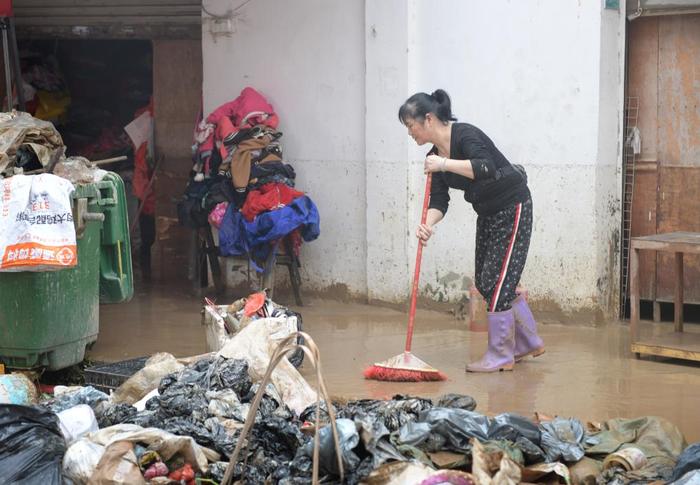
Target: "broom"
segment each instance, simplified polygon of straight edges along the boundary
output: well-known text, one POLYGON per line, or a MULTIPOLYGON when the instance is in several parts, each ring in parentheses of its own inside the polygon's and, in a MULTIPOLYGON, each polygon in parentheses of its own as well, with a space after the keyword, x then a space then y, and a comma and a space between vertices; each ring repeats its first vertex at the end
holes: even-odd
MULTIPOLYGON (((418 287, 423 245, 419 240, 418 245, 411 297, 405 351, 381 363, 376 363, 365 370, 363 375, 367 379, 372 379, 382 381, 401 381, 405 382, 438 381, 446 380, 447 376, 411 353, 411 348, 415 319, 418 287)), ((432 174, 428 173, 427 178, 421 218, 421 225, 426 223, 432 174)))

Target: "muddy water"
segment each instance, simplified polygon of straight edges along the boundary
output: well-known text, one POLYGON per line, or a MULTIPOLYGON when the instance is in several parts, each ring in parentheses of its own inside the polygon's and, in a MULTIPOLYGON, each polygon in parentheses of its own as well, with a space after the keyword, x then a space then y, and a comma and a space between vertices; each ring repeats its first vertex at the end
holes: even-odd
MULTIPOLYGON (((403 312, 359 304, 317 300, 301 309, 306 330, 313 336, 321 351, 322 364, 328 389, 331 395, 346 398, 386 398, 398 393, 432 397, 448 392, 468 393, 478 401, 478 411, 485 413, 514 412, 529 416, 536 411, 596 421, 617 417, 656 415, 666 417, 680 427, 690 442, 700 440, 700 365, 656 358, 636 360, 629 352, 628 328, 615 322, 599 328, 554 324, 541 325, 541 330, 548 352, 540 358, 527 360, 517 365, 514 372, 494 374, 466 374, 463 367, 468 360, 478 358, 486 346, 486 334, 469 332, 463 322, 443 313, 419 310, 413 352, 447 374, 449 381, 437 383, 385 383, 363 380, 361 371, 370 363, 383 360, 403 350, 406 316, 403 312)), ((199 354, 206 350, 200 319, 200 300, 186 292, 158 287, 138 293, 128 305, 102 306, 100 338, 90 354, 94 360, 116 360, 167 351, 179 356, 199 354)), ((311 369, 306 365, 302 373, 311 376, 311 369)))

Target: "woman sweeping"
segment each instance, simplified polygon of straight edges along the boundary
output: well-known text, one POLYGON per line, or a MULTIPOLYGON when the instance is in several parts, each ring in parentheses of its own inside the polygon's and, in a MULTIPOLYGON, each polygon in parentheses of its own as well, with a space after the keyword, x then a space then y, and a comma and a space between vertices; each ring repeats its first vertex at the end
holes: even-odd
POLYGON ((488 349, 481 359, 468 365, 466 370, 472 372, 492 372, 512 369, 515 362, 527 356, 538 356, 544 353, 544 345, 537 333, 535 320, 524 297, 515 293, 526 262, 532 227, 532 202, 524 171, 512 165, 479 128, 466 123, 458 123, 452 114, 450 98, 444 90, 438 90, 431 94, 419 93, 412 96, 401 106, 398 117, 418 145, 429 143, 433 145, 425 160, 424 172, 433 174, 426 223, 419 226, 416 234, 421 244, 426 245, 434 232, 434 226, 443 219, 448 209, 450 188, 464 191, 464 199, 471 204, 478 215, 476 232, 475 285, 488 304, 488 349))

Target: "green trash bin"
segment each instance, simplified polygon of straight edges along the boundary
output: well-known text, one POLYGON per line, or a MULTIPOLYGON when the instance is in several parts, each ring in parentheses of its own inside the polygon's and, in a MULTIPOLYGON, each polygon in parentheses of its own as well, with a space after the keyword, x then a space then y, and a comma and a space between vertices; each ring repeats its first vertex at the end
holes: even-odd
POLYGON ((8 368, 28 369, 41 367, 50 370, 58 370, 81 362, 84 358, 86 346, 96 341, 99 329, 99 312, 100 294, 109 302, 127 301, 133 294, 133 282, 128 231, 128 220, 123 182, 118 175, 109 173, 101 182, 76 187, 72 195, 73 214, 76 229, 78 262, 76 267, 59 271, 0 273, 0 361, 8 368))

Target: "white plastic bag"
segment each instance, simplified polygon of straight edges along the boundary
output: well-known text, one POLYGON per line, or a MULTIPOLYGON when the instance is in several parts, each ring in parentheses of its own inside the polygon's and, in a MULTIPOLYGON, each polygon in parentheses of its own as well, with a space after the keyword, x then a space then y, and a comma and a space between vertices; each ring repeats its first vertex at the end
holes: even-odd
POLYGON ((68 445, 89 433, 98 431, 99 427, 94 413, 91 407, 86 404, 81 404, 74 407, 62 411, 57 414, 61 431, 68 445))
POLYGON ((128 441, 134 443, 139 443, 147 445, 149 450, 156 451, 165 462, 177 454, 181 455, 186 463, 190 463, 196 470, 206 471, 208 462, 219 461, 221 457, 218 453, 208 448, 198 445, 192 437, 175 435, 157 428, 143 428, 137 425, 129 424, 121 424, 101 429, 89 436, 93 442, 107 447, 119 441, 128 441))
MULTIPOLYGON (((280 317, 278 318, 264 318, 253 321, 228 341, 217 354, 226 358, 245 359, 249 364, 249 374, 254 381, 259 382, 264 376, 273 354, 280 342, 296 331, 297 325, 296 318, 280 317)), ((299 415, 310 405, 316 403, 317 395, 304 378, 286 358, 281 360, 271 376, 272 382, 287 406, 299 415)))
POLYGON ((71 445, 67 450, 63 460, 63 475, 75 485, 86 485, 105 451, 104 447, 91 441, 87 438, 82 438, 71 445))
POLYGON ((127 403, 132 405, 140 400, 154 389, 157 389, 162 378, 172 373, 177 372, 183 369, 184 365, 178 362, 174 356, 168 353, 157 353, 152 356, 146 361, 145 366, 115 390, 111 398, 113 403, 127 403))
POLYGON ((30 175, 18 175, 0 180, 0 271, 44 271, 68 268, 77 266, 77 250, 70 195, 74 189, 73 185, 67 180, 51 174, 30 175))

